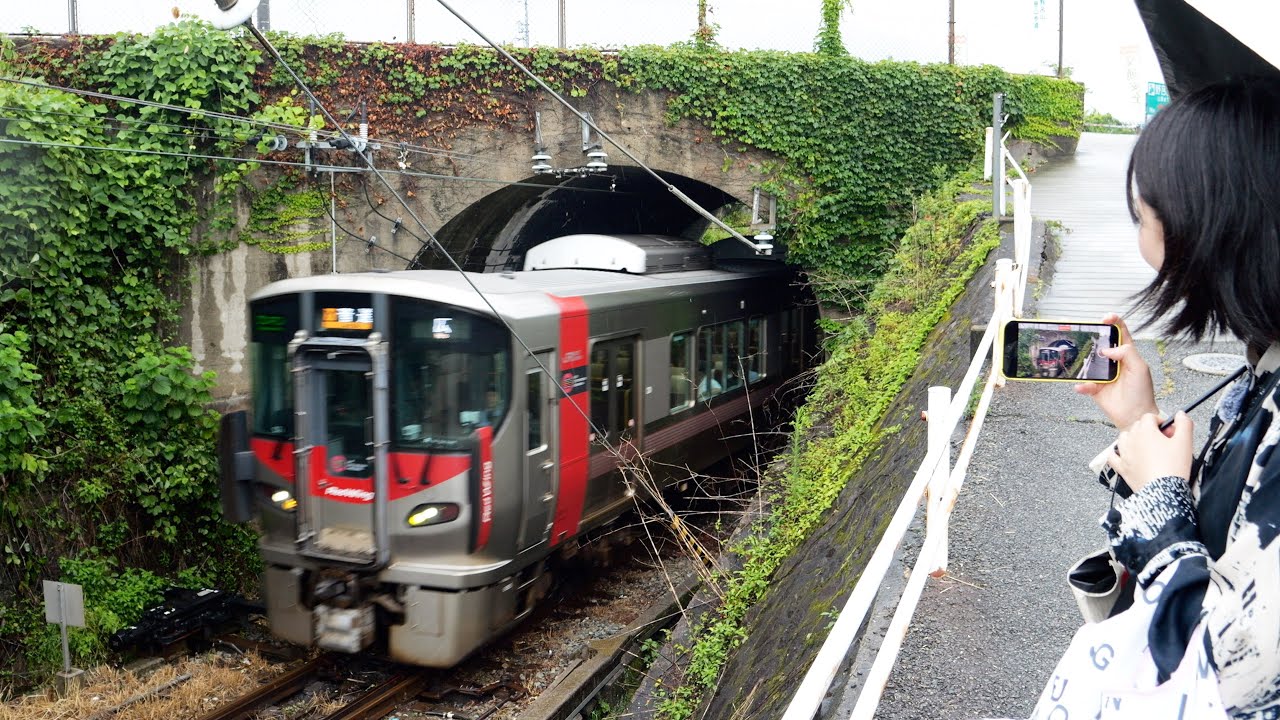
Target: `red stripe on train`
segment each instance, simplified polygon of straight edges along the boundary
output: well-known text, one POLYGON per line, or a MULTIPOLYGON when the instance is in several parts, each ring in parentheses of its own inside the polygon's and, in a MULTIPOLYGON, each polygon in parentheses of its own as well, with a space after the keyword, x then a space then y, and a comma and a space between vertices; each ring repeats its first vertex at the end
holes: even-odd
POLYGON ((560 397, 559 460, 559 486, 550 542, 551 547, 577 533, 582 516, 587 489, 589 461, 588 397, 587 348, 589 331, 587 305, 580 297, 560 297, 548 295, 560 308, 560 339, 559 376, 562 388, 569 397, 560 397))
POLYGON ((390 485, 389 500, 393 502, 402 499, 466 473, 470 470, 471 460, 469 454, 440 454, 434 455, 406 452, 389 454, 390 485))
POLYGON ((293 449, 294 445, 292 441, 261 437, 252 437, 250 441, 250 447, 257 460, 268 470, 277 475, 287 483, 293 484, 295 477, 293 449))
MULTIPOLYGON (((471 460, 468 455, 450 454, 432 455, 405 452, 389 454, 390 474, 389 501, 395 502, 469 472, 471 460)), ((325 448, 314 446, 311 453, 311 493, 316 496, 345 503, 363 504, 372 503, 372 477, 337 477, 327 465, 328 459, 325 448)), ((289 484, 293 484, 295 477, 293 443, 269 438, 253 437, 251 441, 251 448, 257 460, 268 470, 289 484)))

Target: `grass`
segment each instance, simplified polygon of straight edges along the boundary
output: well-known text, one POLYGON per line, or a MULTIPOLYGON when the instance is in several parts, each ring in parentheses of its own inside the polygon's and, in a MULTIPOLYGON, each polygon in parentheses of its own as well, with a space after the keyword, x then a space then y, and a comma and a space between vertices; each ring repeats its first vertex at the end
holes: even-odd
MULTIPOLYGON (((744 559, 742 569, 723 579, 723 603, 697 626, 683 683, 660 707, 664 718, 689 718, 706 692, 714 690, 728 656, 746 639, 745 613, 767 593, 774 572, 819 526, 843 489, 888 429, 879 426, 889 405, 918 366, 925 341, 999 242, 998 224, 983 215, 989 203, 979 200, 961 202, 956 199, 971 190, 972 177, 961 177, 916 203, 916 223, 906 232, 890 263, 890 268, 858 308, 848 308, 849 321, 828 324, 830 357, 818 372, 816 385, 805 407, 798 414, 784 476, 770 503, 775 509, 771 517, 734 550, 744 559)), ((826 297, 840 297, 840 292, 825 292, 826 297)), ((839 280, 819 279, 833 285, 839 280)))

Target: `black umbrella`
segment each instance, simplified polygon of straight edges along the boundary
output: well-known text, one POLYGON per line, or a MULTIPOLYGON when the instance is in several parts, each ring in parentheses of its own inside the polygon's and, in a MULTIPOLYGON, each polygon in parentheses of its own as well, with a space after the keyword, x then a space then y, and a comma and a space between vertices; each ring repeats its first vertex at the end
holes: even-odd
POLYGON ((1183 0, 1134 0, 1143 20, 1164 76, 1170 96, 1174 97, 1210 83, 1244 76, 1280 75, 1280 70, 1220 26, 1183 0))

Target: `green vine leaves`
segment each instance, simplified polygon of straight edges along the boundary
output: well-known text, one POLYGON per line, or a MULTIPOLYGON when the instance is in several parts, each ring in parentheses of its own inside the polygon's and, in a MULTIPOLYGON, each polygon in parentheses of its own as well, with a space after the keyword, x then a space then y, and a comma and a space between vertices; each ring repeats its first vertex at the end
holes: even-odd
MULTIPOLYGON (((196 373, 191 351, 175 347, 179 308, 187 277, 181 257, 192 252, 191 233, 201 211, 196 191, 209 177, 243 172, 239 165, 180 156, 184 154, 230 155, 244 149, 245 132, 228 121, 142 105, 95 103, 63 92, 2 83, 0 104, 8 108, 0 128, 0 153, 0 378, 0 585, 13 590, 0 596, 7 621, 0 633, 0 666, 16 672, 48 662, 37 600, 40 578, 59 577, 58 566, 98 557, 113 568, 136 567, 165 575, 198 564, 211 574, 248 579, 254 539, 248 533, 219 523, 214 482, 216 415, 208 408, 212 375, 196 373), (226 554, 208 553, 217 544, 226 554), (26 656, 11 655, 25 645, 26 656)), ((239 40, 193 22, 167 25, 149 37, 86 42, 66 47, 66 56, 10 56, 0 73, 33 75, 32 59, 43 57, 46 71, 75 74, 78 86, 152 101, 242 115, 259 102, 252 85, 258 57, 239 40)), ((86 597, 91 615, 129 619, 143 605, 138 597, 115 609, 105 597, 86 597)))

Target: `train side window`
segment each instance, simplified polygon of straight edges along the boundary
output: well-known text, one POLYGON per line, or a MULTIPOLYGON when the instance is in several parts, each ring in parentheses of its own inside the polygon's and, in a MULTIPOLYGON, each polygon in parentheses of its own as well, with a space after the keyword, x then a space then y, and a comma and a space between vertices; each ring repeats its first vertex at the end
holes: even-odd
POLYGON ((607 434, 609 429, 609 411, 611 383, 609 377, 609 345, 605 343, 597 343, 592 349, 590 369, 590 403, 591 421, 595 429, 607 434))
POLYGON ((744 334, 744 323, 740 321, 734 321, 725 324, 726 347, 724 356, 726 364, 723 383, 725 392, 742 387, 743 383, 742 377, 745 365, 744 334))
POLYGON ((251 342, 250 347, 250 360, 254 381, 254 432, 282 438, 292 438, 294 434, 293 395, 293 384, 289 369, 286 345, 251 342))
POLYGON ((693 393, 694 383, 690 375, 693 345, 691 332, 684 332, 672 335, 670 343, 670 386, 669 405, 671 413, 682 411, 692 406, 694 402, 693 393))
POLYGON ((784 353, 784 361, 790 370, 799 370, 803 365, 802 351, 803 345, 804 322, 803 313, 800 308, 792 308, 787 314, 789 330, 787 336, 787 342, 784 353))
POLYGON ((767 356, 764 342, 765 338, 765 319, 761 317, 755 317, 748 320, 747 353, 744 362, 748 383, 753 383, 763 378, 766 374, 765 360, 767 356))
POLYGON ((546 395, 544 384, 548 378, 540 369, 529 371, 526 375, 526 383, 527 389, 526 402, 527 452, 534 452, 547 447, 543 431, 543 415, 547 404, 545 400, 546 395))
POLYGON ((722 394, 724 390, 724 377, 725 363, 724 350, 725 328, 723 324, 703 328, 699 332, 699 348, 700 352, 699 363, 698 395, 700 400, 706 400, 722 394))
POLYGON ((634 434, 635 419, 634 372, 634 344, 631 340, 616 341, 614 352, 613 376, 614 394, 609 431, 611 435, 626 438, 634 434))

